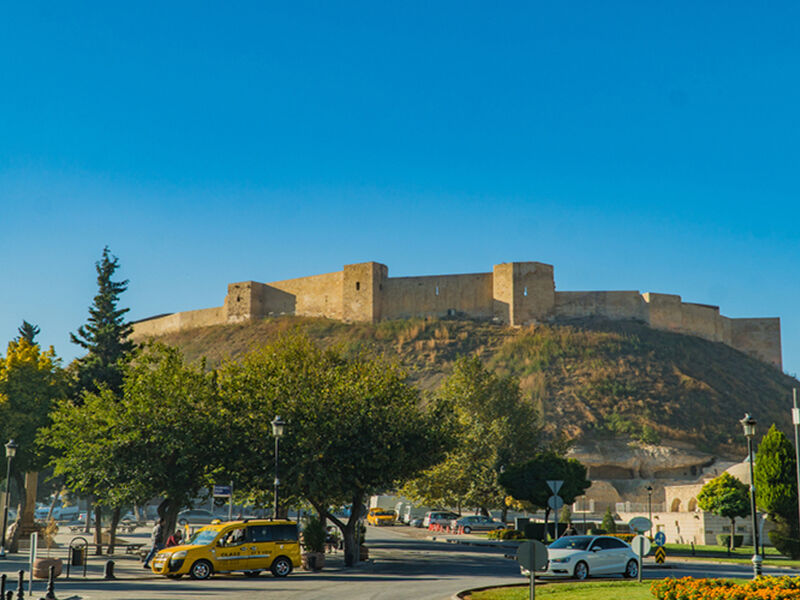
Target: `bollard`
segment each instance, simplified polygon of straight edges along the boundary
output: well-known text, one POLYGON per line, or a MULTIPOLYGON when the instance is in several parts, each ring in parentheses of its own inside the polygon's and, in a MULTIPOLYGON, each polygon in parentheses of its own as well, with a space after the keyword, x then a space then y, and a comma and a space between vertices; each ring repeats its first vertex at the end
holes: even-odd
POLYGON ((17 596, 17 600, 24 600, 24 570, 19 570, 18 575, 19 579, 18 581, 17 596))
POLYGON ((57 600, 54 589, 55 585, 55 568, 52 564, 49 568, 48 582, 47 591, 46 595, 39 600, 57 600))
POLYGON ((1 576, 0 574, 0 600, 5 600, 6 594, 6 581, 7 577, 6 574, 2 574, 1 576))
POLYGON ((105 564, 104 575, 104 579, 115 579, 114 570, 114 566, 115 564, 113 560, 108 560, 105 564))
POLYGON ((14 597, 14 593, 13 590, 9 590, 6 592, 5 599, 6 600, 14 600, 13 595, 14 597))

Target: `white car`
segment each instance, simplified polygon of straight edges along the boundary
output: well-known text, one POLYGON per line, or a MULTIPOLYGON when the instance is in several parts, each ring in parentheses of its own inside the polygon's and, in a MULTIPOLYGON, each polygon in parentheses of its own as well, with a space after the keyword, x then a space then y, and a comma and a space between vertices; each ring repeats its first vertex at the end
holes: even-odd
POLYGON ((620 574, 628 578, 637 578, 639 567, 639 558, 630 545, 620 539, 609 536, 584 536, 565 536, 548 545, 548 563, 545 570, 536 572, 536 577, 573 577, 579 580, 585 579, 591 575, 603 575, 620 574))

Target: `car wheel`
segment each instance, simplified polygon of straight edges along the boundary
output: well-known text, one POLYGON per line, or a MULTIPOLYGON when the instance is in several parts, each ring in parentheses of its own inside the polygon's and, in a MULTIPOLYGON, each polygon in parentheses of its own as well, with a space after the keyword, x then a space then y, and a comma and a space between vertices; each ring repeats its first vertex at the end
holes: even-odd
POLYGON ((637 577, 639 568, 638 563, 635 559, 630 559, 627 564, 625 570, 623 574, 625 578, 633 578, 637 577))
POLYGON ((574 571, 574 578, 578 580, 585 580, 589 574, 589 570, 588 566, 585 562, 581 561, 576 564, 574 571))
POLYGON ((204 580, 209 578, 213 572, 213 568, 210 562, 206 560, 197 560, 192 566, 189 573, 191 578, 197 580, 204 580))
POLYGON ((463 528, 463 533, 466 534, 470 534, 472 530, 471 531, 471 527, 467 526, 466 526, 464 527, 463 528))
POLYGON ((261 572, 260 570, 247 570, 249 571, 244 571, 245 576, 250 578, 254 578, 259 577, 259 576, 261 572))
POLYGON ((274 560, 271 566, 271 571, 275 577, 286 577, 291 573, 292 569, 292 563, 286 556, 281 556, 274 560))

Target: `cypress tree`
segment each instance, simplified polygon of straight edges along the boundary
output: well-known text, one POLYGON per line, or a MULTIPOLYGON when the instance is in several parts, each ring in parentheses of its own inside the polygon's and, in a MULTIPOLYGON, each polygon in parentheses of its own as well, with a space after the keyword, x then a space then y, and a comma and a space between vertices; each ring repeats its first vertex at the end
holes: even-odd
POLYGON ((119 265, 117 257, 112 255, 107 245, 103 250, 101 261, 95 262, 98 290, 89 309, 89 317, 87 323, 79 328, 77 333, 70 333, 71 341, 87 351, 86 355, 78 360, 78 381, 79 389, 95 392, 102 386, 109 388, 118 397, 121 392, 123 377, 123 368, 134 348, 134 344, 128 339, 133 329, 131 324, 125 321, 124 316, 130 309, 118 307, 119 297, 127 288, 128 280, 114 281, 112 278, 119 265))
POLYGON ((17 341, 22 339, 26 340, 29 344, 33 345, 36 343, 35 338, 40 332, 40 328, 37 326, 30 323, 25 320, 24 319, 22 325, 17 329, 20 335, 17 339, 17 341))

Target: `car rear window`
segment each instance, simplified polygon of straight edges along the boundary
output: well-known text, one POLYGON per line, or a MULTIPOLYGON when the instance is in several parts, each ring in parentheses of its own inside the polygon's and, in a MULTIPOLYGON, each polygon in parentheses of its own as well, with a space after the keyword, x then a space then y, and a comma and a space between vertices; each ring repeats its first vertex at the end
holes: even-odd
POLYGON ((298 541, 298 531, 296 525, 281 524, 279 525, 253 525, 248 527, 249 540, 255 542, 284 541, 298 541))

